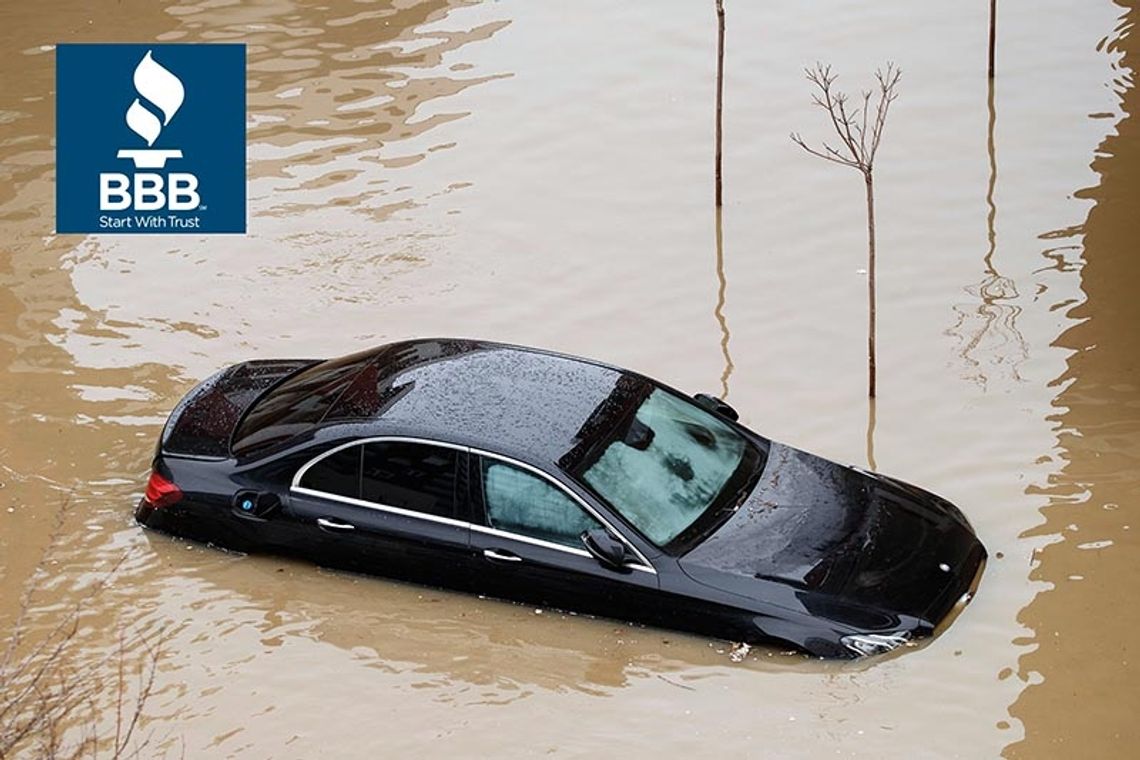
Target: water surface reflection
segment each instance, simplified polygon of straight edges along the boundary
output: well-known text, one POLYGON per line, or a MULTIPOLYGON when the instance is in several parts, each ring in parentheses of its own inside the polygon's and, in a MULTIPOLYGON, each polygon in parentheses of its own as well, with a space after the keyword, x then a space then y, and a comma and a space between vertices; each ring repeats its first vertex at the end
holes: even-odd
POLYGON ((983 259, 984 275, 980 282, 966 288, 966 292, 980 299, 982 304, 971 305, 963 304, 956 305, 957 323, 947 331, 960 342, 959 355, 967 366, 968 378, 987 388, 991 380, 1001 379, 1020 382, 1019 366, 1028 359, 1028 344, 1016 326, 1016 321, 1022 307, 1013 302, 1019 298, 1018 287, 1012 278, 1001 275, 996 266, 997 238, 996 224, 997 212, 995 193, 998 176, 997 151, 995 141, 996 112, 994 80, 988 81, 987 104, 988 110, 987 149, 989 164, 989 176, 986 194, 988 248, 983 259))
POLYGON ((1134 650, 1140 628, 1140 608, 1128 600, 1140 585, 1140 518, 1140 313, 1136 285, 1140 280, 1140 262, 1134 252, 1140 232, 1140 143, 1140 100, 1133 77, 1140 60, 1136 31, 1140 8, 1129 6, 1108 46, 1122 53, 1116 87, 1125 115, 1099 147, 1092 164, 1101 181, 1078 195, 1095 201, 1082 226, 1043 236, 1049 239, 1076 238, 1080 247, 1080 283, 1085 299, 1067 310, 1074 323, 1056 341, 1070 352, 1065 372, 1051 383, 1058 389, 1051 418, 1058 439, 1047 460, 1054 471, 1029 493, 1047 496, 1049 504, 1041 510, 1045 522, 1026 535, 1048 536, 1050 542, 1037 552, 1032 578, 1049 584, 1018 617, 1032 630, 1031 650, 1020 658, 1017 676, 1030 684, 1010 710, 1025 723, 1026 737, 1006 749, 1007 756, 1029 758, 1088 754, 1103 757, 1128 757, 1140 743, 1135 685, 1140 675, 1140 664, 1134 650))

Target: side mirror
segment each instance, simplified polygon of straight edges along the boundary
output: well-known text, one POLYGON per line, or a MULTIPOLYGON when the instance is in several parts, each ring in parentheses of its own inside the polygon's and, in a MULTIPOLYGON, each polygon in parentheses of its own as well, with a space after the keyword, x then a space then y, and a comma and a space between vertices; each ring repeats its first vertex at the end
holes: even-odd
POLYGON ((581 540, 591 555, 601 564, 609 569, 628 572, 629 568, 624 565, 628 554, 626 546, 604 529, 598 528, 581 533, 581 540))
POLYGON ((625 435, 621 441, 635 450, 646 451, 652 443, 655 437, 655 431, 640 421, 635 418, 632 421, 625 435))
POLYGON ((732 421, 736 421, 740 418, 738 412, 731 406, 722 400, 709 394, 699 393, 692 396, 699 405, 708 410, 732 421))

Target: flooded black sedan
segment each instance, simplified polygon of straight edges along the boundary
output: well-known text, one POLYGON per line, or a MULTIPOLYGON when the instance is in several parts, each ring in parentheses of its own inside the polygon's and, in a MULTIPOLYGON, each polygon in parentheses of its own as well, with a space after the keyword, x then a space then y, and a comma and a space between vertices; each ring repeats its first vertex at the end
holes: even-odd
POLYGON ((137 519, 148 527, 235 550, 289 554, 331 566, 747 642, 791 646, 820 657, 845 658, 882 653, 929 634, 975 585, 987 554, 963 514, 946 500, 895 479, 835 463, 765 438, 739 424, 731 407, 707 395, 688 396, 637 373, 578 358, 533 349, 478 341, 443 339, 398 342, 338 359, 250 361, 224 369, 192 390, 172 412, 161 437, 137 519))

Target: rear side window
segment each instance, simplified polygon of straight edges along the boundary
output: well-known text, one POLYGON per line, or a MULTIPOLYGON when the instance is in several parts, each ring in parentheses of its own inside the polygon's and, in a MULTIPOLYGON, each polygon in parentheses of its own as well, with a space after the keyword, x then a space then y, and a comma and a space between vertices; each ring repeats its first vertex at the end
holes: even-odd
POLYGON ((453 449, 419 443, 388 441, 368 443, 364 447, 361 487, 361 499, 381 505, 390 506, 436 516, 455 518, 456 469, 458 452, 453 449))
POLYGON ((500 530, 577 548, 582 548, 581 533, 603 526, 564 491, 545 479, 520 468, 497 461, 484 459, 482 466, 484 500, 489 526, 500 530))
POLYGON ((361 464, 363 445, 354 445, 336 452, 316 462, 304 474, 299 483, 301 487, 334 495, 359 499, 360 487, 361 464))

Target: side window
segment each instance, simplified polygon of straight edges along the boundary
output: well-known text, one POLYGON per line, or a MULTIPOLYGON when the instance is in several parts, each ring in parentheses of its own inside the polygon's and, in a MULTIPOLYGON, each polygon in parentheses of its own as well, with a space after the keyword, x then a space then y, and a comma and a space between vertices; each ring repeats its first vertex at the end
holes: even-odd
POLYGON ((493 528, 582 549, 581 533, 603 526, 562 490, 545 479, 520 468, 494 460, 482 459, 483 492, 488 524, 493 528))
POLYGON ((348 447, 322 459, 309 468, 302 477, 299 484, 302 487, 330 494, 354 498, 358 498, 360 491, 360 481, 362 446, 357 445, 348 447))
POLYGON ((456 466, 459 453, 453 449, 417 443, 390 441, 365 444, 361 483, 361 498, 370 502, 450 518, 455 518, 456 466))

